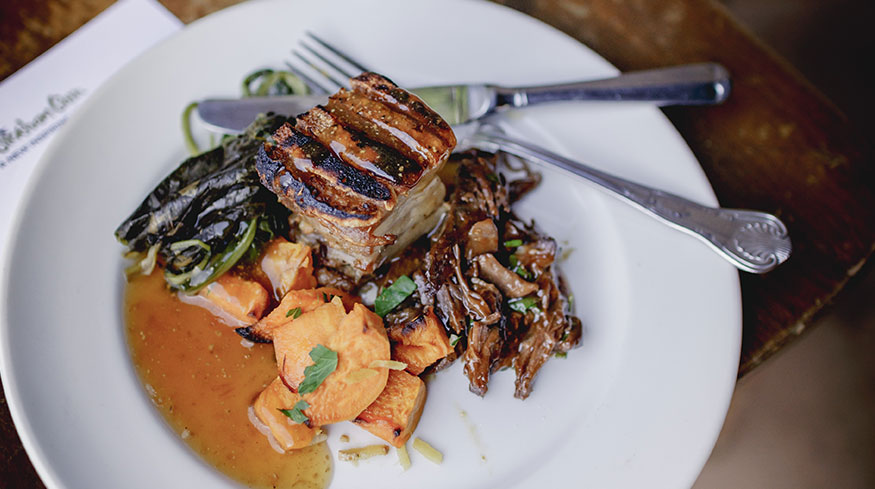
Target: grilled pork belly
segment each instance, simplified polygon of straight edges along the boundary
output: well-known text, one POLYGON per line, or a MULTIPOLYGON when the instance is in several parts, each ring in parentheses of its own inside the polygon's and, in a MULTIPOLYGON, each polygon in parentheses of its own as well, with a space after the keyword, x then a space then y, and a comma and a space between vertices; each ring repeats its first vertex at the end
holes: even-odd
POLYGON ((444 201, 446 190, 437 173, 455 146, 456 139, 448 124, 418 98, 377 74, 365 73, 351 80, 352 90, 343 89, 331 96, 326 106, 318 106, 279 128, 273 136, 274 142, 265 144, 258 154, 256 166, 263 184, 279 196, 281 202, 293 211, 293 226, 297 241, 323 248, 325 265, 341 270, 355 280, 372 272, 385 261, 435 226, 446 212, 444 201))

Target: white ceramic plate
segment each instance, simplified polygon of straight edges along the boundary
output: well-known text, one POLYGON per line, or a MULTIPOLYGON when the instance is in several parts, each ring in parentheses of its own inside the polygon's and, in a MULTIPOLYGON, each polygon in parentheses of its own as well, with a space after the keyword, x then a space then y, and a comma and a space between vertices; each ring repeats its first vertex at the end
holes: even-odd
MULTIPOLYGON (((185 157, 179 129, 179 112, 189 101, 206 96, 237 95, 240 77, 258 67, 279 65, 305 29, 315 31, 396 80, 410 86, 465 81, 489 81, 518 84, 589 78, 616 73, 610 65, 579 43, 524 15, 483 2, 393 0, 389 2, 254 2, 226 10, 196 23, 127 66, 100 90, 57 137, 35 174, 17 222, 4 284, 2 326, 2 372, 8 403, 24 444, 40 474, 51 488, 235 487, 233 483, 199 461, 153 410, 132 368, 121 325, 122 261, 112 232, 155 184, 185 157)), ((585 328, 584 346, 542 368, 532 396, 524 402, 512 398, 512 372, 495 374, 485 399, 471 395, 458 364, 429 384, 429 399, 417 433, 445 453, 445 464, 437 467, 412 451, 414 467, 403 473, 392 456, 359 465, 335 463, 334 488, 367 487, 467 488, 508 487, 678 488, 692 485, 719 433, 735 380, 740 340, 740 305, 737 272, 698 241, 666 227, 577 180, 545 170, 545 182, 518 210, 575 251, 563 265, 585 328)), ((609 171, 712 205, 717 201, 695 159, 668 121, 651 106, 566 105, 534 109, 511 117, 508 125, 516 134, 609 171)))

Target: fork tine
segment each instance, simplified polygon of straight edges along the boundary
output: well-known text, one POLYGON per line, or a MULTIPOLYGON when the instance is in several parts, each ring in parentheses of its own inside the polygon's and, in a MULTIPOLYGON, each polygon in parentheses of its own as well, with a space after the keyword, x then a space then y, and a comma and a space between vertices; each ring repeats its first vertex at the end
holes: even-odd
POLYGON ((361 72, 367 72, 372 71, 337 49, 311 32, 307 31, 306 34, 316 42, 323 47, 353 66, 361 72))
POLYGON ((299 52, 295 50, 292 54, 311 68, 321 75, 335 86, 334 89, 326 88, 322 83, 316 83, 327 91, 332 92, 339 88, 343 88, 345 84, 338 80, 324 69, 305 57, 299 52))
POLYGON ((296 67, 287 60, 285 63, 290 72, 291 72, 300 78, 310 89, 313 93, 320 94, 326 94, 330 93, 330 90, 321 85, 315 80, 301 70, 296 67))
POLYGON ((309 53, 317 58, 347 78, 351 78, 357 75, 357 73, 352 73, 348 70, 346 70, 340 66, 336 63, 330 60, 322 54, 303 42, 299 42, 299 46, 309 53))

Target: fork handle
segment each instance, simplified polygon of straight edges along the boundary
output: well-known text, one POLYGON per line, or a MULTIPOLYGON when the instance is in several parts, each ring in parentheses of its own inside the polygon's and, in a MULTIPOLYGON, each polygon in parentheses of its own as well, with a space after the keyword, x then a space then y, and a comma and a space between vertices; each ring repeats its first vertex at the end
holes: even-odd
POLYGON ((471 146, 491 151, 502 151, 524 159, 538 161, 570 172, 611 191, 614 195, 677 229, 699 238, 741 270, 753 273, 766 273, 789 258, 792 248, 785 225, 774 215, 756 211, 707 207, 673 194, 641 185, 597 170, 534 145, 501 135, 481 130, 466 140, 471 146))
POLYGON ((494 87, 498 95, 497 106, 523 107, 542 103, 577 100, 584 101, 626 101, 651 102, 661 105, 702 105, 719 104, 728 97, 731 87, 729 73, 723 66, 713 63, 702 63, 624 73, 615 77, 598 80, 542 86, 518 87, 494 87))

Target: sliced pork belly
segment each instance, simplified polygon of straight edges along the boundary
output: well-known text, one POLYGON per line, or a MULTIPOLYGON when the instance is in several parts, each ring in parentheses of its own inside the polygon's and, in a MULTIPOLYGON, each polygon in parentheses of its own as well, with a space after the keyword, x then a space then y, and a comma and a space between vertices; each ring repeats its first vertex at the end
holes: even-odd
POLYGON ((436 225, 446 211, 443 202, 446 190, 436 174, 456 144, 455 137, 448 125, 419 99, 378 74, 366 73, 351 80, 352 90, 343 89, 331 97, 327 105, 316 107, 275 131, 273 143, 267 143, 258 154, 256 166, 263 183, 276 194, 285 205, 293 210, 293 226, 297 241, 322 249, 325 264, 341 270, 355 280, 374 271, 382 263, 436 225))

